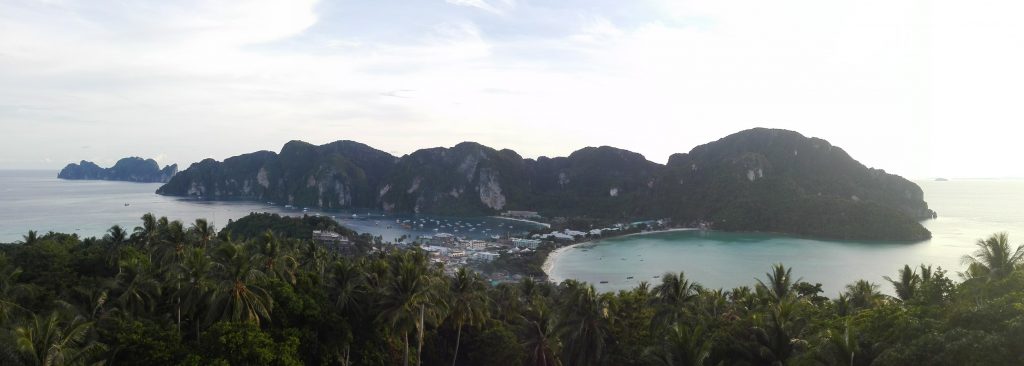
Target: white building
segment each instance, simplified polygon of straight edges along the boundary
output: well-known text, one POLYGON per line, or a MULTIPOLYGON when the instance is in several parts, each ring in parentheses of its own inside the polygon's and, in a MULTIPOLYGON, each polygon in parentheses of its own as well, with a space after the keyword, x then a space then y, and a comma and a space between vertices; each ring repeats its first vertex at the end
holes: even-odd
POLYGON ((516 238, 512 238, 511 243, 517 248, 525 248, 536 249, 541 242, 542 241, 534 239, 516 238))

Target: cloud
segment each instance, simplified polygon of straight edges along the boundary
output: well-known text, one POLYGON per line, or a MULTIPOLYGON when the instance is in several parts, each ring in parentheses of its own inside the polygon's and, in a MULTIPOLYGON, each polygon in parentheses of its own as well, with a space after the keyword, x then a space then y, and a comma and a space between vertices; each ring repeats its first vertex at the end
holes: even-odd
POLYGON ((1020 67, 1024 57, 1017 47, 1022 28, 1012 17, 1021 6, 1010 2, 968 7, 947 1, 837 3, 805 0, 764 3, 725 0, 709 2, 587 0, 543 1, 454 0, 446 2, 379 2, 247 1, 124 2, 100 5, 88 0, 50 2, 0 2, 0 124, 4 132, 0 153, 6 166, 38 164, 38 156, 52 155, 55 161, 79 161, 83 140, 105 157, 166 154, 167 161, 185 164, 208 157, 222 158, 250 151, 278 148, 283 141, 298 138, 320 143, 344 138, 358 140, 385 150, 402 152, 474 139, 491 146, 512 148, 526 156, 563 155, 583 146, 608 144, 637 151, 656 161, 738 130, 759 125, 794 129, 831 140, 865 163, 900 173, 924 176, 948 168, 973 176, 1015 165, 992 159, 987 155, 1014 156, 1012 133, 995 133, 1024 115, 1013 107, 1014 86, 1024 81, 1020 67), (993 141, 973 146, 970 141, 993 141))
POLYGON ((496 14, 502 14, 505 10, 514 6, 514 2, 511 0, 501 1, 497 1, 498 6, 493 5, 489 2, 485 0, 445 0, 446 3, 454 5, 476 8, 488 12, 496 14))

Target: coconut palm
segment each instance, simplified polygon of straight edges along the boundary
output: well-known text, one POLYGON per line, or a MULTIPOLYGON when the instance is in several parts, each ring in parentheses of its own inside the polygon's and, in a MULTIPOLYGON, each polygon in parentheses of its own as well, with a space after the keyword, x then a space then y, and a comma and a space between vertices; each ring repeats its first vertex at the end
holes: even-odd
POLYGON ((378 321, 390 327, 402 336, 405 349, 403 359, 403 365, 408 366, 409 358, 409 333, 415 330, 422 331, 424 322, 427 315, 427 305, 430 304, 430 314, 432 318, 438 314, 439 310, 436 306, 441 304, 436 301, 437 281, 429 272, 425 255, 419 252, 406 252, 392 257, 393 261, 390 267, 391 273, 384 281, 380 296, 378 321))
POLYGON ((772 266, 772 272, 766 273, 767 283, 757 279, 759 289, 764 290, 768 295, 770 300, 774 303, 778 303, 782 301, 793 294, 793 285, 802 279, 793 280, 792 275, 792 268, 786 268, 783 264, 779 263, 772 266))
POLYGON ((1024 244, 1012 249, 1007 232, 993 234, 985 240, 978 240, 976 244, 978 248, 973 255, 966 255, 962 258, 962 262, 968 265, 968 270, 960 275, 968 279, 977 278, 984 278, 988 280, 998 280, 1006 277, 1024 262, 1024 244))
POLYGON ((564 351, 564 359, 568 365, 598 365, 603 358, 606 344, 609 324, 607 306, 607 299, 597 293, 592 285, 588 285, 572 280, 568 280, 563 283, 565 287, 563 298, 560 305, 561 313, 558 329, 565 346, 564 351))
POLYGON ((654 318, 652 322, 652 326, 671 326, 679 323, 684 318, 698 298, 699 285, 686 279, 685 274, 681 272, 677 275, 673 273, 665 273, 661 278, 661 284, 654 287, 651 301, 655 311, 654 318))
POLYGON ((560 345, 558 341, 558 334, 557 323, 552 313, 548 308, 545 302, 539 301, 523 314, 525 341, 525 345, 529 353, 529 363, 535 366, 556 366, 561 365, 559 358, 560 345))
POLYGON ((0 285, 0 323, 5 323, 10 319, 11 315, 17 312, 27 312, 27 309, 18 304, 16 300, 21 297, 31 294, 32 288, 28 285, 18 282, 20 275, 24 272, 20 269, 9 265, 3 265, 6 261, 4 255, 0 253, 0 285))
POLYGON ((39 239, 37 231, 33 230, 29 230, 27 234, 23 236, 22 244, 31 245, 31 244, 35 244, 38 240, 39 239))
POLYGON ((661 345, 648 348, 644 353, 646 358, 654 365, 671 366, 702 366, 710 355, 712 344, 709 337, 705 334, 703 327, 696 327, 692 328, 679 324, 670 327, 665 339, 661 345))
POLYGON ((913 297, 921 281, 921 277, 906 264, 903 269, 899 270, 899 280, 894 280, 887 276, 883 276, 884 279, 892 284, 896 292, 898 298, 903 302, 910 301, 913 297))
MULTIPOLYGON (((175 315, 179 330, 183 314, 190 317, 194 320, 199 318, 198 314, 206 303, 213 285, 211 277, 214 265, 203 248, 192 248, 186 250, 181 263, 174 267, 175 289, 175 315)), ((195 323, 195 328, 198 336, 199 326, 195 323)))
POLYGON ((114 302, 119 310, 130 315, 139 315, 146 314, 155 308, 160 291, 160 282, 155 278, 152 265, 146 257, 138 256, 132 256, 119 261, 120 270, 113 280, 114 302))
POLYGON ((261 320, 269 320, 273 304, 273 300, 269 293, 260 286, 267 280, 265 274, 253 263, 240 245, 233 243, 224 243, 217 247, 213 256, 214 262, 211 267, 212 281, 210 304, 210 310, 207 314, 207 323, 222 320, 250 322, 259 324, 261 320))
POLYGON ((747 355, 759 364, 782 365, 806 344, 803 335, 807 320, 799 314, 800 310, 800 303, 791 297, 783 297, 781 302, 768 305, 767 314, 756 314, 753 319, 755 325, 751 329, 752 348, 747 355))
POLYGON ((449 291, 450 296, 449 303, 449 318, 457 325, 457 335, 452 365, 455 365, 458 355, 463 325, 476 325, 485 320, 488 299, 485 294, 486 286, 482 278, 477 274, 462 267, 456 273, 450 282, 449 291))
POLYGON ((280 240, 276 237, 272 231, 267 230, 256 243, 255 252, 252 257, 253 262, 258 263, 262 271, 266 273, 289 283, 295 283, 295 272, 298 266, 297 260, 285 250, 280 240))
POLYGON ((113 225, 107 232, 104 239, 108 241, 110 245, 117 247, 123 245, 126 241, 128 237, 128 233, 119 225, 113 225))
POLYGON ((93 325, 80 317, 76 317, 66 321, 56 312, 44 317, 33 315, 24 323, 14 328, 14 336, 16 345, 21 361, 28 365, 84 365, 96 361, 95 356, 105 349, 103 345, 87 339, 88 334, 93 325))
POLYGON ((159 233, 157 219, 152 213, 146 213, 141 217, 142 221, 142 225, 134 228, 134 232, 133 237, 137 239, 138 243, 147 248, 149 245, 157 240, 159 233))
POLYGON ((851 308, 860 309, 870 308, 880 304, 885 301, 886 297, 878 291, 879 285, 865 280, 859 280, 854 283, 846 286, 846 297, 849 301, 851 308))
POLYGON ((209 224, 207 220, 199 218, 201 219, 196 219, 189 229, 189 232, 196 237, 198 245, 203 248, 208 247, 210 243, 216 235, 216 230, 213 225, 209 224))

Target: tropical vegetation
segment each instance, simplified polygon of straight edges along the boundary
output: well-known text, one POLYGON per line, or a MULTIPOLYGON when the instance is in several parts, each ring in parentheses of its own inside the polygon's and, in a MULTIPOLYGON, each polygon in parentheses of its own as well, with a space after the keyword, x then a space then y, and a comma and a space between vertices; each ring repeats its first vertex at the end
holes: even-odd
POLYGON ((569 280, 558 285, 528 278, 516 283, 491 283, 470 270, 441 268, 422 251, 383 246, 347 257, 336 255, 308 240, 271 230, 243 239, 200 220, 189 224, 146 215, 137 229, 113 226, 103 238, 82 238, 70 234, 29 232, 20 243, 0 246, 0 364, 13 365, 543 365, 1008 365, 1024 363, 1024 274, 1020 247, 1013 247, 1003 233, 978 241, 978 251, 964 258, 968 268, 958 277, 941 268, 907 265, 885 280, 895 296, 884 295, 882 285, 864 280, 850 284, 836 299, 824 296, 820 285, 794 277, 791 267, 773 265, 751 286, 723 289, 705 288, 682 272, 664 274, 657 282, 614 293, 600 293, 590 284, 569 280))

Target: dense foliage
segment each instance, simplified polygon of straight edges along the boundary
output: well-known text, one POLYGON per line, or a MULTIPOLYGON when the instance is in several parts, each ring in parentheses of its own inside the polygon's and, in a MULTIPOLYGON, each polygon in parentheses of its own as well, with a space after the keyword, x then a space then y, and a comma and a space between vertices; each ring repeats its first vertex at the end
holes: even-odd
POLYGON ((837 239, 923 240, 931 235, 917 220, 933 217, 920 188, 909 180, 864 166, 830 143, 786 130, 751 129, 696 148, 686 154, 675 154, 666 165, 657 164, 636 153, 606 146, 582 148, 566 157, 525 159, 512 150, 498 150, 469 141, 453 147, 422 149, 400 158, 349 140, 319 146, 297 141, 288 142, 279 153, 264 151, 238 156, 219 162, 209 159, 193 165, 162 187, 157 193, 211 199, 250 199, 304 207, 377 209, 394 212, 460 215, 489 215, 508 210, 538 211, 545 217, 582 217, 620 221, 669 217, 680 223, 709 222, 724 230, 768 231, 837 239))
POLYGON ((83 160, 79 164, 71 163, 64 167, 58 174, 58 178, 78 180, 105 180, 159 183, 167 183, 178 171, 177 164, 167 165, 162 170, 154 159, 144 159, 137 157, 128 157, 118 160, 112 168, 102 168, 92 162, 83 160))
POLYGON ((142 225, 129 232, 115 225, 104 238, 80 239, 74 235, 28 233, 22 243, 2 246, 0 262, 0 365, 144 364, 149 365, 400 365, 820 365, 1007 365, 1024 363, 1024 349, 1018 344, 1024 335, 1024 249, 1013 247, 1004 233, 978 242, 978 250, 965 259, 964 281, 956 284, 942 268, 904 266, 887 279, 897 296, 882 295, 879 285, 864 280, 852 284, 836 299, 824 297, 819 285, 793 278, 791 269, 775 264, 753 287, 706 289, 680 273, 665 273, 657 283, 615 293, 598 293, 588 284, 570 280, 558 285, 530 280, 492 285, 470 271, 460 270, 449 276, 418 250, 389 250, 352 258, 333 256, 307 241, 268 233, 244 241, 214 234, 215 230, 202 220, 188 225, 146 214, 142 225))

